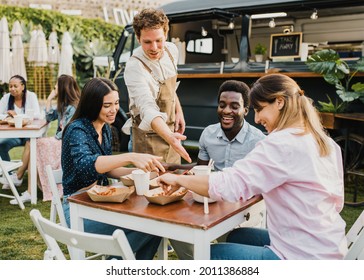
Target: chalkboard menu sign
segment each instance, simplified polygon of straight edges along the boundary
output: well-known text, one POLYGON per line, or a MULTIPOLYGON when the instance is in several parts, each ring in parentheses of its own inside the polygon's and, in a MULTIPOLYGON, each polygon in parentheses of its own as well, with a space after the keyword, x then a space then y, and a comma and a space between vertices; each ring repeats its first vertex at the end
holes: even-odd
POLYGON ((302 35, 301 31, 296 33, 292 33, 274 34, 271 35, 270 50, 270 58, 293 58, 300 57, 300 48, 302 40, 302 35))

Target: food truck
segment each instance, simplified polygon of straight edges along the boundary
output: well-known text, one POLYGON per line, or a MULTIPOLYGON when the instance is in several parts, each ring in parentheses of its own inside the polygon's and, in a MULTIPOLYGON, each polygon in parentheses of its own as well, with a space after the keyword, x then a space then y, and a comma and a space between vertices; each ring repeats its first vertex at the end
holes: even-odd
MULTIPOLYGON (((240 80, 250 85, 264 74, 274 72, 284 73, 295 79, 305 92, 309 96, 316 102, 320 100, 326 101, 329 94, 334 101, 336 98, 335 87, 325 82, 321 75, 310 71, 306 64, 307 57, 315 51, 323 49, 335 49, 349 64, 363 57, 364 47, 364 2, 351 0, 340 1, 334 0, 316 0, 312 1, 246 0, 209 0, 203 1, 181 0, 166 4, 161 7, 170 19, 170 27, 168 39, 176 44, 180 52, 178 64, 178 77, 180 84, 177 92, 182 105, 186 122, 186 145, 196 145, 203 129, 207 126, 218 121, 216 112, 217 106, 217 91, 222 82, 228 79, 240 80), (255 51, 259 49, 258 45, 263 46, 263 60, 255 56, 255 51)), ((128 94, 123 78, 123 70, 126 62, 138 45, 132 26, 128 24, 123 31, 113 55, 114 69, 112 75, 121 92, 121 113, 126 119, 128 110, 128 94)), ((254 126, 254 114, 251 109, 246 119, 254 126)), ((363 80, 363 75, 356 78, 363 80)))

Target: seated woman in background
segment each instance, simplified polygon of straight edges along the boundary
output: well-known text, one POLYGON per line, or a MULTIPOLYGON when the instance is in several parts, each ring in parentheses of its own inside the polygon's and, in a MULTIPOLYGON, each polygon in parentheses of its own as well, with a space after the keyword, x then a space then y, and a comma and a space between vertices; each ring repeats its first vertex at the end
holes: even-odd
MULTIPOLYGON (((39 177, 39 181, 43 194, 43 201, 47 201, 52 199, 52 194, 50 188, 46 171, 46 166, 51 165, 52 169, 57 169, 61 168, 61 141, 63 130, 72 117, 76 109, 80 96, 80 91, 76 81, 71 75, 61 75, 58 79, 54 89, 48 96, 46 104, 45 115, 47 122, 50 122, 54 120, 58 120, 56 135, 53 137, 38 138, 36 141, 37 149, 37 169, 39 177), (57 98, 57 106, 56 110, 52 108, 52 100, 57 98)), ((31 197, 30 193, 30 184, 28 184, 28 190, 22 193, 21 198, 23 202, 30 202, 31 197)), ((9 202, 12 204, 17 204, 17 201, 14 199, 9 202)), ((60 196, 63 192, 62 186, 59 186, 60 196)), ((26 149, 23 153, 30 153, 30 149, 26 149)))
MULTIPOLYGON (((131 164, 138 168, 148 171, 165 171, 160 161, 163 158, 147 154, 128 153, 112 155, 112 138, 110 124, 115 121, 116 114, 119 109, 119 95, 118 90, 115 84, 109 80, 104 78, 93 78, 85 84, 82 90, 80 101, 73 118, 64 130, 62 141, 62 157, 61 161, 63 173, 63 190, 64 194, 63 207, 67 223, 70 221, 68 197, 73 194, 82 192, 96 184, 101 185, 108 185, 108 177, 113 178, 119 178, 123 175, 129 174, 133 168, 129 168, 123 167, 131 164)), ((136 259, 153 259, 160 242, 160 237, 158 237, 127 229, 123 229, 136 256, 136 259)), ((99 222, 88 220, 84 220, 84 230, 88 232, 111 235, 117 227, 99 222)))
POLYGON ((343 208, 344 193, 342 156, 340 147, 325 133, 317 113, 310 99, 306 97, 295 81, 285 75, 272 74, 261 77, 253 86, 250 93, 250 100, 255 112, 255 122, 264 126, 269 134, 266 138, 257 143, 255 148, 243 159, 236 161, 233 166, 207 176, 178 176, 171 174, 162 175, 159 180, 162 186, 172 185, 171 191, 183 186, 197 193, 214 199, 234 202, 247 199, 255 195, 262 194, 267 208, 267 229, 249 228, 234 229, 227 238, 227 243, 212 245, 211 252, 211 259, 271 259, 343 259, 347 251, 347 243, 345 235, 345 223, 339 214, 343 208))
MULTIPOLYGON (((28 109, 34 110, 34 116, 40 116, 40 111, 38 99, 35 93, 27 90, 25 79, 19 75, 13 75, 9 81, 9 92, 2 97, 0 101, 0 114, 6 114, 12 116, 19 114, 25 114, 28 109)), ((23 164, 17 171, 17 173, 12 173, 11 176, 15 186, 21 186, 25 172, 28 168, 29 154, 25 151, 30 148, 28 138, 0 138, 0 155, 3 161, 10 161, 9 151, 13 148, 19 146, 25 146, 22 158, 23 164)), ((9 185, 5 177, 0 178, 0 183, 3 184, 3 189, 10 189, 9 185)))

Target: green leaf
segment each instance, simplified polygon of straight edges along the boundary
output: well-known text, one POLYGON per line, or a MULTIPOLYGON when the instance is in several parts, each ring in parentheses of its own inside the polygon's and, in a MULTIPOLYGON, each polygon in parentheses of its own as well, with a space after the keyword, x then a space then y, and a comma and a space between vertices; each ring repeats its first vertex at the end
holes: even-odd
POLYGON ((351 89, 355 91, 356 92, 360 93, 364 93, 364 84, 359 82, 357 83, 356 83, 353 85, 352 85, 351 89))
POLYGON ((343 79, 346 75, 350 73, 350 70, 346 62, 342 61, 339 56, 334 50, 329 49, 325 50, 318 51, 309 57, 306 63, 310 70, 317 73, 324 75, 327 82, 331 84, 335 84, 339 80, 343 79))
POLYGON ((322 112, 340 113, 345 111, 347 104, 348 103, 344 102, 338 103, 336 100, 336 104, 333 103, 331 97, 330 99, 329 95, 326 95, 329 101, 329 102, 318 101, 318 102, 320 106, 319 111, 322 112))

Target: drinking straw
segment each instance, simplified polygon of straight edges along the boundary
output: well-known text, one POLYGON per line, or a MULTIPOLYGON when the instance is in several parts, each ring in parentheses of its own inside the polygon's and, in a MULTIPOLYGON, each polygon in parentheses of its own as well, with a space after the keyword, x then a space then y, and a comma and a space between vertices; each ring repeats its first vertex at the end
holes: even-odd
MULTIPOLYGON (((207 197, 204 197, 204 212, 205 214, 209 214, 209 210, 208 199, 207 197)), ((208 165, 211 169, 212 167, 214 163, 215 162, 211 159, 210 158, 208 165)))

